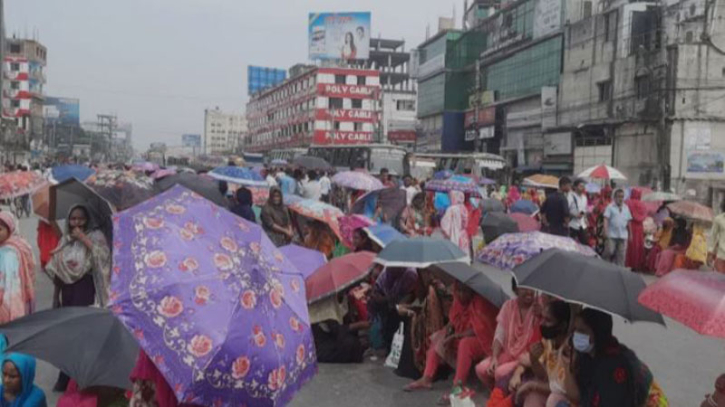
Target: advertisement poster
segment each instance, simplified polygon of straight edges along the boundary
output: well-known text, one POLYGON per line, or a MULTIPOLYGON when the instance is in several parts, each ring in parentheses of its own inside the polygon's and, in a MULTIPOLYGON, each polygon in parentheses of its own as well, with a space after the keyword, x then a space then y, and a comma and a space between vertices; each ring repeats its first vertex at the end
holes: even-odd
POLYGON ((562 1, 560 0, 538 0, 536 3, 536 7, 534 15, 533 37, 538 38, 549 34, 559 29, 561 25, 562 1))
POLYGON ((557 95, 557 87, 542 87, 541 92, 541 116, 542 131, 556 126, 557 95))
POLYGON ((79 103, 79 99, 58 97, 45 97, 43 108, 44 117, 47 123, 68 126, 80 126, 79 103))
POLYGON ((310 13, 308 22, 309 46, 309 58, 313 60, 360 60, 369 58, 370 32, 370 26, 371 16, 370 12, 351 12, 347 13, 310 13))
POLYGON ((724 166, 725 158, 723 154, 716 152, 694 151, 690 151, 687 155, 687 173, 724 173, 724 166))
POLYGON ((182 147, 196 148, 200 148, 201 146, 201 135, 199 134, 186 134, 182 135, 182 147))

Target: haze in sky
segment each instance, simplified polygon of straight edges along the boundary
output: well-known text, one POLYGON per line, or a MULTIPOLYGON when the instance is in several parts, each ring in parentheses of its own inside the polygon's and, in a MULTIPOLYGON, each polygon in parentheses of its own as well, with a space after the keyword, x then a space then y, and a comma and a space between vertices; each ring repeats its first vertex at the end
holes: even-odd
POLYGON ((204 109, 217 106, 226 111, 243 111, 247 98, 246 70, 248 64, 288 69, 294 63, 307 62, 307 17, 309 12, 372 11, 372 36, 406 40, 406 50, 416 47, 425 39, 427 24, 435 34, 439 15, 451 17, 455 3, 457 23, 460 27, 463 0, 279 0, 273 1, 223 0, 5 0, 6 35, 31 36, 37 31, 40 40, 48 49, 46 95, 80 98, 81 120, 94 120, 97 113, 116 113, 121 122, 132 122, 134 130, 134 146, 144 151, 151 142, 165 142, 169 145, 179 145, 182 133, 202 133, 204 109))

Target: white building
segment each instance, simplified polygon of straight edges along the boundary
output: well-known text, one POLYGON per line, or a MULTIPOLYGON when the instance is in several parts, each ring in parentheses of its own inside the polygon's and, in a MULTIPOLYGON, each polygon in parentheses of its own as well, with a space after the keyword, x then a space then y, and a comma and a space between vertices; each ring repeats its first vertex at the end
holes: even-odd
POLYGON ((205 109, 205 122, 203 138, 203 150, 205 154, 212 155, 219 155, 232 154, 238 148, 248 129, 247 120, 244 114, 240 113, 224 113, 217 107, 214 109, 205 109))

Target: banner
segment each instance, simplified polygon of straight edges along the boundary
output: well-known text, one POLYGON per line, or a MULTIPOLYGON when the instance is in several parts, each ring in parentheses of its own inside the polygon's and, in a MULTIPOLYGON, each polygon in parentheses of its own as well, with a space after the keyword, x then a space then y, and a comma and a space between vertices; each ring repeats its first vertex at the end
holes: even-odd
POLYGON ((723 154, 718 152, 692 151, 687 152, 687 173, 724 173, 724 166, 725 158, 723 154))
POLYGON ((314 133, 313 143, 318 145, 335 144, 341 145, 350 144, 366 144, 373 143, 373 132, 338 131, 332 131, 316 130, 314 133))
POLYGON ((403 143, 412 142, 416 141, 416 130, 398 130, 394 131, 388 131, 388 140, 391 142, 403 143))
POLYGON ((369 110, 351 109, 353 110, 343 109, 317 109, 315 118, 318 120, 332 120, 349 122, 378 123, 378 113, 374 111, 369 110))
POLYGON ((562 0, 537 0, 534 15, 533 38, 538 38, 556 31, 560 28, 561 24, 562 4, 562 0))
POLYGON ((377 99, 379 87, 375 86, 352 85, 332 84, 318 84, 318 96, 334 97, 341 98, 348 98, 377 99))
POLYGON ((476 125, 481 126, 495 124, 495 117, 496 113, 495 106, 490 106, 492 107, 479 108, 478 112, 478 116, 476 119, 476 113, 475 109, 466 112, 464 118, 464 127, 467 128, 476 125))
POLYGON ((79 103, 79 99, 59 97, 53 97, 47 96, 43 102, 43 112, 46 123, 53 124, 79 127, 80 126, 79 103))
POLYGON ((371 16, 370 12, 352 12, 350 13, 310 13, 308 22, 309 58, 313 60, 317 59, 326 60, 363 60, 369 58, 370 34, 370 26, 371 16))

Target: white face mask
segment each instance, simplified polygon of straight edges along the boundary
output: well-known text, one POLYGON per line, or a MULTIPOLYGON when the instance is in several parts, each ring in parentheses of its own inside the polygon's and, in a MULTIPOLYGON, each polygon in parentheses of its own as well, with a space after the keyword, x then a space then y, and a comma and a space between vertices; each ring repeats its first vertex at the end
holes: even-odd
POLYGON ((572 340, 575 350, 581 353, 590 353, 594 347, 590 340, 590 336, 579 332, 574 332, 572 340))

